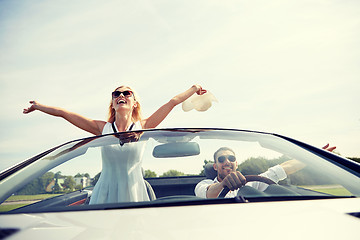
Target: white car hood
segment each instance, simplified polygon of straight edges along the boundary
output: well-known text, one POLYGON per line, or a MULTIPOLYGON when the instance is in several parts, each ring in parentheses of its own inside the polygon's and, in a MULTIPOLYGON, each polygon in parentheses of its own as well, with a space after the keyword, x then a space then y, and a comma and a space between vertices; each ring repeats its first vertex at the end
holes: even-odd
POLYGON ((216 205, 206 205, 171 207, 140 208, 98 211, 83 211, 30 214, 12 214, 0 215, 0 225, 2 229, 11 228, 21 228, 16 234, 12 235, 7 239, 50 239, 54 240, 77 239, 168 239, 224 239, 228 238, 253 239, 353 239, 359 238, 360 219, 346 213, 360 212, 360 198, 342 199, 254 203, 240 203, 216 205))

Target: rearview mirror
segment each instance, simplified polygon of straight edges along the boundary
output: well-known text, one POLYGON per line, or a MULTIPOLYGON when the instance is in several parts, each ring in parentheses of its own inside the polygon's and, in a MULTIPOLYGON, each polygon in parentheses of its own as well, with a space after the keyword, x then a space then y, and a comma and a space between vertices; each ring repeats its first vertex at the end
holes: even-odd
POLYGON ((197 142, 174 142, 172 143, 168 143, 156 146, 153 151, 153 156, 156 158, 162 158, 179 157, 192 156, 199 155, 200 153, 200 148, 197 142))

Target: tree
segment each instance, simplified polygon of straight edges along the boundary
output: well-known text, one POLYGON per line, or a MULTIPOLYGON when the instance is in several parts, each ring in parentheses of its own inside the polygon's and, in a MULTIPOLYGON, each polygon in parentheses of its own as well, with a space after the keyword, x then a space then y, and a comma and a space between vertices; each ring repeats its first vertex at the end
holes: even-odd
POLYGON ((46 189, 46 188, 51 181, 53 181, 55 174, 52 172, 48 172, 46 173, 40 177, 41 186, 45 189, 46 189))
POLYGON ((57 179, 63 177, 61 174, 61 171, 57 171, 59 172, 56 172, 54 177, 57 179))
POLYGON ((39 178, 39 188, 41 188, 41 193, 43 193, 47 192, 47 188, 51 182, 55 182, 54 181, 55 174, 52 172, 48 172, 46 173, 40 177, 39 178))
POLYGON ((75 178, 79 177, 83 177, 83 174, 78 173, 74 176, 75 178))
POLYGON ((100 177, 101 173, 100 171, 99 173, 95 175, 93 179, 91 184, 94 186, 95 186, 100 177))
POLYGON ((248 159, 239 165, 237 170, 241 172, 244 175, 257 175, 263 172, 264 172, 270 167, 269 160, 266 159, 262 157, 255 158, 253 157, 248 159))
POLYGON ((198 174, 201 176, 205 176, 205 170, 204 172, 205 166, 209 163, 214 163, 214 162, 210 160, 206 160, 205 158, 203 167, 200 173, 198 174))
POLYGON ((16 192, 16 195, 33 195, 41 193, 41 188, 39 188, 39 178, 37 178, 35 179, 23 187, 23 188, 16 192))
POLYGON ((157 176, 158 175, 154 172, 150 170, 145 170, 145 173, 144 178, 156 178, 157 176))
POLYGON ((46 172, 46 173, 39 177, 33 180, 16 193, 18 195, 30 195, 41 194, 46 193, 46 187, 53 181, 54 177, 55 176, 53 172, 46 172))
POLYGON ((178 176, 182 176, 186 175, 182 172, 175 170, 170 170, 166 172, 161 175, 160 177, 172 177, 178 176))
POLYGON ((348 157, 348 159, 350 159, 359 163, 360 163, 360 158, 354 157, 348 157))
POLYGON ((81 177, 85 177, 90 178, 90 177, 89 173, 84 173, 86 174, 82 173, 84 174, 78 173, 74 176, 74 178, 81 177))
POLYGON ((66 189, 68 189, 72 191, 75 188, 76 184, 76 183, 73 177, 71 176, 67 176, 64 181, 63 187, 66 189))
POLYGON ((57 182, 56 180, 53 190, 53 193, 61 193, 64 191, 62 189, 57 182))

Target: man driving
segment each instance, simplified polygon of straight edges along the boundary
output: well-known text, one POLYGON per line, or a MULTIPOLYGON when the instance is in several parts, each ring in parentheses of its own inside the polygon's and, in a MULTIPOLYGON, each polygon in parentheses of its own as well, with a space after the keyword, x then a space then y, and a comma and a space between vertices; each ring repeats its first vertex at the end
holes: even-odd
MULTIPOLYGON (((213 167, 217 172, 217 176, 214 180, 208 179, 203 180, 196 185, 195 190, 195 195, 199 197, 208 198, 217 198, 224 187, 228 187, 230 190, 225 197, 228 198, 234 197, 237 195, 239 188, 245 185, 252 187, 260 191, 264 191, 268 186, 268 184, 261 182, 247 182, 246 179, 237 169, 238 164, 236 159, 235 152, 231 149, 227 147, 222 147, 214 153, 214 161, 213 167)), ((274 166, 270 168, 265 172, 259 175, 260 176, 267 178, 277 183, 282 180, 284 180, 287 176, 300 170, 305 167, 305 164, 297 160, 290 160, 278 165, 274 166)), ((327 149, 327 150, 331 151, 335 148, 327 149)))

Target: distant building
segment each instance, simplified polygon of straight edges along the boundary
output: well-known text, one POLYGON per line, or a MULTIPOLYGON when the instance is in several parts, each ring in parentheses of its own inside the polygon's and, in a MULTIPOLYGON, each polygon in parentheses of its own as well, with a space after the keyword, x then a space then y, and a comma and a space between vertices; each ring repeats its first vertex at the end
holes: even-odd
POLYGON ((87 177, 74 177, 74 179, 76 183, 76 185, 81 185, 82 187, 83 188, 84 188, 91 185, 91 179, 87 177))

